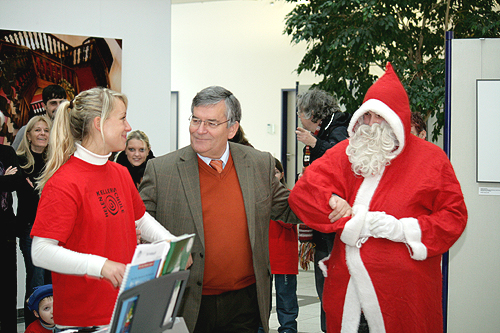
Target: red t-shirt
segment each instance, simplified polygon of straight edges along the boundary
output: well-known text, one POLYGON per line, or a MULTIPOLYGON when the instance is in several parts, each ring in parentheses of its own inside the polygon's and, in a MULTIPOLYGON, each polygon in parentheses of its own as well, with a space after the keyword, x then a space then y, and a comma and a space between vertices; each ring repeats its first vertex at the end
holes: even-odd
POLYGON ((43 333, 54 332, 51 330, 49 330, 43 327, 38 319, 37 320, 31 323, 27 328, 24 333, 43 333))
POLYGON ((271 220, 269 228, 269 251, 271 270, 272 274, 298 274, 298 244, 297 225, 271 220))
MULTIPOLYGON (((102 166, 90 164, 73 156, 49 179, 43 190, 31 235, 46 238, 58 240, 60 245, 75 252, 99 255, 113 261, 124 263, 130 263, 136 244, 135 221, 144 215, 145 207, 127 169, 113 162, 108 162, 102 166)), ((57 325, 74 326, 96 326, 109 324, 118 291, 109 281, 92 277, 53 273, 54 319, 57 325)))

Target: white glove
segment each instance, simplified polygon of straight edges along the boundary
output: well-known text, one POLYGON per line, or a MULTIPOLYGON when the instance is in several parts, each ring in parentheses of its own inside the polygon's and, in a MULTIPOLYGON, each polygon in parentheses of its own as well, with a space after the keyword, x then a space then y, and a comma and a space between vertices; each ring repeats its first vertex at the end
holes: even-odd
POLYGON ((324 278, 328 277, 327 276, 328 268, 328 262, 330 258, 330 255, 328 255, 328 256, 324 258, 318 262, 318 265, 322 273, 324 278))
POLYGON ((373 237, 378 238, 384 238, 396 242, 406 242, 403 226, 402 222, 393 216, 385 213, 386 212, 368 212, 366 215, 366 221, 369 226, 369 229, 373 237))

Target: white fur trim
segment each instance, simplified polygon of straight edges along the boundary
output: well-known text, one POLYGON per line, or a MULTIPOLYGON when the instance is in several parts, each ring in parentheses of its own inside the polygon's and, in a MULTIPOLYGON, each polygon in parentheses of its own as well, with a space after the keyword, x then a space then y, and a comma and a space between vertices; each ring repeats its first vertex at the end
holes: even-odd
POLYGON ((360 321, 361 311, 361 304, 357 295, 356 289, 353 283, 352 277, 349 281, 348 286, 346 292, 345 300, 343 310, 341 333, 357 333, 360 321))
POLYGON ((364 225, 367 211, 375 191, 379 184, 385 169, 385 167, 379 174, 372 176, 365 177, 356 195, 352 210, 356 213, 345 225, 340 238, 346 245, 346 261, 351 277, 348 286, 344 306, 341 333, 357 333, 359 325, 360 314, 362 309, 364 314, 368 321, 371 333, 381 333, 385 332, 385 327, 378 299, 371 279, 362 261, 360 254, 360 250, 361 244, 357 244, 364 225))
POLYGON ((356 211, 353 216, 345 225, 340 238, 346 244, 352 246, 356 246, 356 243, 360 237, 361 232, 364 225, 366 214, 368 210, 367 206, 357 204, 359 205, 353 205, 353 211, 356 211))
POLYGON ((330 259, 330 255, 328 255, 328 256, 324 258, 318 262, 318 265, 321 270, 322 273, 325 279, 327 276, 328 266, 327 268, 326 262, 330 259))
POLYGON ((359 326, 359 314, 357 320, 356 331, 352 331, 352 326, 348 322, 353 321, 352 316, 346 313, 345 310, 353 311, 355 308, 360 306, 369 324, 370 333, 385 333, 385 326, 377 295, 370 276, 363 263, 360 253, 361 249, 346 245, 346 261, 351 277, 349 284, 352 280, 355 292, 347 292, 344 307, 343 317, 347 315, 345 321, 346 329, 344 332, 344 317, 342 324, 342 332, 348 333, 357 332, 357 326, 359 326))
POLYGON ((407 245, 409 246, 410 254, 411 258, 415 260, 423 260, 427 259, 427 250, 426 246, 422 243, 421 238, 421 231, 420 226, 416 218, 404 218, 400 219, 402 223, 407 245))
POLYGON ((379 175, 365 177, 356 195, 356 198, 352 208, 353 212, 357 212, 345 225, 340 238, 345 244, 352 246, 356 246, 357 241, 358 241, 365 222, 365 218, 370 202, 383 174, 385 167, 379 175))
POLYGON ((367 211, 374 193, 378 186, 384 172, 385 167, 378 175, 365 177, 356 195, 352 210, 357 213, 347 222, 340 238, 346 245, 346 261, 351 277, 346 294, 342 323, 342 333, 356 333, 358 330, 360 314, 362 309, 369 323, 371 333, 385 332, 385 326, 375 290, 370 277, 362 261, 360 254, 360 250, 361 244, 357 244, 364 225, 367 211))
POLYGON ((359 118, 363 116, 366 112, 371 111, 383 117, 392 128, 399 142, 399 147, 395 152, 397 156, 403 149, 405 144, 405 132, 404 125, 400 117, 388 106, 383 102, 379 100, 375 99, 369 99, 360 106, 360 107, 353 115, 348 128, 349 136, 353 136, 354 131, 354 127, 359 119, 359 118))

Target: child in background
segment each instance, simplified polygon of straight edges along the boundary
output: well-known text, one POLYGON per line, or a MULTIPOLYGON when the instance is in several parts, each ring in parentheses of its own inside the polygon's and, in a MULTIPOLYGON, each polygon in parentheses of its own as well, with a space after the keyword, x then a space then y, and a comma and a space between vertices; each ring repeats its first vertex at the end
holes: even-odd
POLYGON ((53 318, 53 293, 52 284, 48 284, 36 288, 32 294, 27 301, 28 307, 34 314, 39 320, 35 321, 28 326, 25 333, 34 333, 53 332, 55 328, 55 324, 53 318))
MULTIPOLYGON (((276 294, 276 309, 279 325, 278 332, 294 333, 298 333, 297 322, 298 312, 299 310, 297 296, 298 253, 298 243, 297 226, 293 224, 276 221, 271 220, 269 228, 269 253, 271 269, 273 276, 276 294)), ((285 187, 284 170, 280 161, 275 158, 275 175, 285 187)), ((262 333, 265 331, 260 327, 258 333, 262 333)))

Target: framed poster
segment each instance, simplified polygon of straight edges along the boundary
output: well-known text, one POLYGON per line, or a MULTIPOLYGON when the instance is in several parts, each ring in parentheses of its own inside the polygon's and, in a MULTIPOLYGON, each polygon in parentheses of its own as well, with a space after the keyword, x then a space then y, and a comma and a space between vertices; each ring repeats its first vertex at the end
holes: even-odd
POLYGON ((6 125, 0 129, 1 144, 5 140, 12 143, 17 131, 28 122, 31 117, 45 113, 42 97, 43 89, 50 85, 59 85, 65 89, 68 100, 73 99, 79 92, 98 86, 109 88, 119 92, 121 88, 121 47, 122 41, 118 39, 87 36, 66 35, 32 31, 0 30, 0 110, 6 118, 6 125))
POLYGON ((477 165, 476 172, 476 181, 480 183, 485 182, 489 182, 500 183, 500 79, 496 80, 483 80, 481 79, 476 81, 476 115, 477 119, 476 142, 476 161, 477 165))

